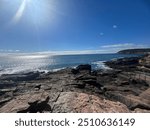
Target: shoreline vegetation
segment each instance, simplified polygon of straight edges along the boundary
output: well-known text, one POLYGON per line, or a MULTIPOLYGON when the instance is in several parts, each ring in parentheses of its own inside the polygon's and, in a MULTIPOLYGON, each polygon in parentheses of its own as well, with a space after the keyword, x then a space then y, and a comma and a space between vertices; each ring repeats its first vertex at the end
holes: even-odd
POLYGON ((0 112, 3 113, 61 113, 128 113, 139 113, 150 112, 150 56, 149 51, 139 50, 129 50, 120 51, 119 53, 131 54, 132 51, 135 54, 144 54, 143 56, 118 59, 110 61, 105 62, 105 66, 106 65, 112 69, 106 70, 98 70, 92 71, 91 65, 80 65, 75 68, 68 68, 60 70, 56 72, 50 72, 46 73, 42 72, 33 72, 18 74, 5 74, 0 76, 0 112))

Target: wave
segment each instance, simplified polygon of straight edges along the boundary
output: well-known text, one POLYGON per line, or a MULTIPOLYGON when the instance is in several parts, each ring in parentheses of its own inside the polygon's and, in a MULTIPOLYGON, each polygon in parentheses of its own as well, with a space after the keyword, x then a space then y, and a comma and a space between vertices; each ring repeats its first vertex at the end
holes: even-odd
POLYGON ((0 70, 0 76, 4 74, 18 74, 23 73, 34 72, 38 71, 39 72, 46 72, 44 73, 52 72, 56 72, 60 70, 67 68, 65 67, 52 69, 48 69, 48 67, 42 66, 37 67, 25 66, 27 67, 23 66, 18 66, 9 68, 1 69, 0 70))
POLYGON ((112 68, 110 68, 103 63, 106 61, 95 61, 97 62, 92 62, 92 65, 94 65, 94 69, 97 69, 95 70, 100 69, 106 70, 110 69, 112 68))

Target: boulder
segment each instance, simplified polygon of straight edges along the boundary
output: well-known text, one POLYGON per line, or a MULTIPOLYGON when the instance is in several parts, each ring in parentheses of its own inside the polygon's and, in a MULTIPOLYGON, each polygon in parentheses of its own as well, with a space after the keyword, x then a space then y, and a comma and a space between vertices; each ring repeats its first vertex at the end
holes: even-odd
POLYGON ((91 65, 87 64, 83 65, 80 65, 77 67, 76 68, 77 71, 87 71, 91 72, 92 68, 91 69, 91 65))

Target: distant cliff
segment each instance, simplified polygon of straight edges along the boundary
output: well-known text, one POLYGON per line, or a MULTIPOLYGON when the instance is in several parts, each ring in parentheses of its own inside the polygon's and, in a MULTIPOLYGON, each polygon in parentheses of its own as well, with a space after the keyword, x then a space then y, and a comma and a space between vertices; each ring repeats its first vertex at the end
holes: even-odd
POLYGON ((147 48, 143 49, 130 49, 122 50, 117 53, 121 54, 145 54, 150 53, 150 48, 147 48))

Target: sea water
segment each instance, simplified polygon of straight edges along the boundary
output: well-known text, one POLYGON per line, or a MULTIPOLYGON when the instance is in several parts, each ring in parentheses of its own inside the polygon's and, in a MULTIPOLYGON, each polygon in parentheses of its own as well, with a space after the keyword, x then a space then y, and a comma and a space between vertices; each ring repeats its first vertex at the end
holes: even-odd
POLYGON ((90 64, 92 67, 92 69, 107 69, 103 62, 115 59, 126 57, 131 57, 136 56, 138 55, 131 55, 113 54, 95 54, 69 55, 60 55, 42 54, 31 54, 27 53, 25 54, 0 54, 0 75, 3 74, 10 74, 23 72, 38 71, 46 71, 44 72, 51 71, 55 71, 68 67, 75 67, 81 64, 90 64))

